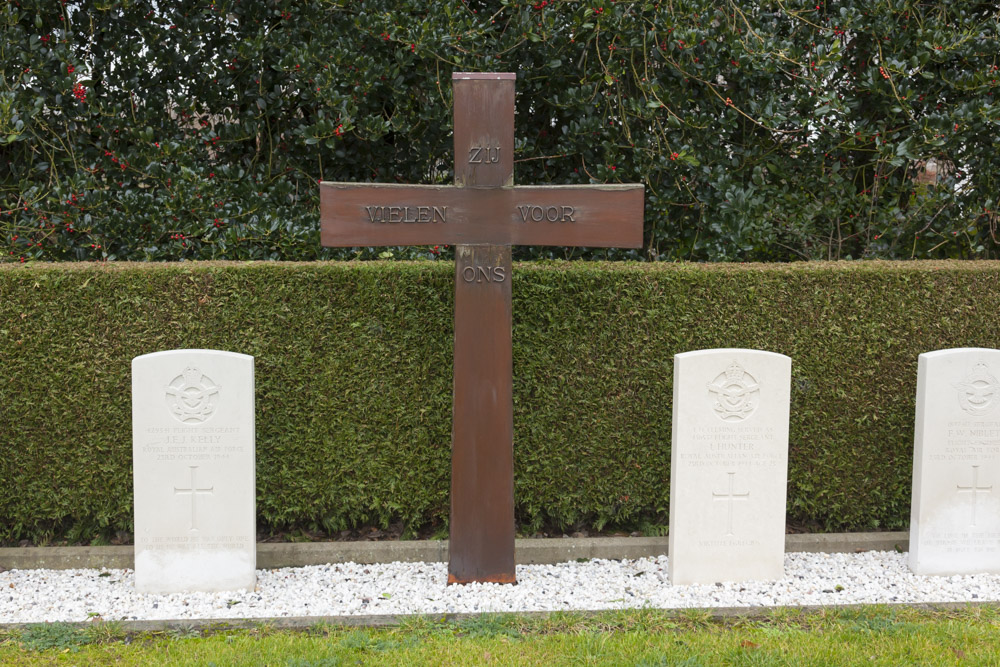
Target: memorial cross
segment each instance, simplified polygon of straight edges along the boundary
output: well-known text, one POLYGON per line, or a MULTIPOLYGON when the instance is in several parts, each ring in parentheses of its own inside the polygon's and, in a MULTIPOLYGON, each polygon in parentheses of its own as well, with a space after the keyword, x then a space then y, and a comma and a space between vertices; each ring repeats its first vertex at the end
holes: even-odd
POLYGON ((455 310, 451 506, 448 583, 515 582, 514 546, 511 291, 511 245, 614 247, 642 247, 643 185, 513 186, 515 73, 454 73, 453 78, 455 186, 321 183, 321 241, 324 246, 455 245, 455 310))
POLYGON ((214 495, 214 487, 198 488, 195 482, 195 476, 198 466, 189 466, 190 472, 191 483, 189 488, 182 488, 174 487, 174 491, 175 495, 191 495, 191 531, 197 530, 196 521, 196 497, 198 494, 207 495, 214 495))
POLYGON ((728 472, 729 486, 728 493, 712 492, 713 500, 723 500, 728 502, 728 515, 726 536, 733 536, 733 501, 740 501, 749 500, 750 492, 738 493, 734 493, 734 482, 735 472, 728 472))
POLYGON ((973 477, 971 486, 956 485, 958 494, 967 493, 972 493, 972 507, 970 527, 976 527, 976 516, 977 494, 981 492, 984 493, 990 493, 992 489, 992 485, 980 487, 978 484, 978 465, 971 465, 972 469, 973 477))

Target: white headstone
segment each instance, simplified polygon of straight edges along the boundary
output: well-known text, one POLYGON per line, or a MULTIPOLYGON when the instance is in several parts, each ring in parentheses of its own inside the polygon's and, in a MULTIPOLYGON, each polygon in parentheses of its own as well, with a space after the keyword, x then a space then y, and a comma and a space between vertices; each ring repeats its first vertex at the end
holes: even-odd
POLYGON ((776 353, 741 349, 712 349, 684 353, 674 356, 673 422, 671 459, 668 570, 672 584, 712 583, 724 581, 771 580, 783 578, 791 358, 776 353))
POLYGON ((909 565, 914 574, 949 575, 979 573, 1000 573, 1000 378, 1000 349, 962 348, 936 351, 919 355, 916 409, 913 479, 909 552, 909 565))
POLYGON ((256 553, 255 488, 254 357, 229 352, 209 350, 171 350, 137 357, 132 361, 135 528, 135 578, 137 591, 161 593, 252 589, 255 585, 256 553))

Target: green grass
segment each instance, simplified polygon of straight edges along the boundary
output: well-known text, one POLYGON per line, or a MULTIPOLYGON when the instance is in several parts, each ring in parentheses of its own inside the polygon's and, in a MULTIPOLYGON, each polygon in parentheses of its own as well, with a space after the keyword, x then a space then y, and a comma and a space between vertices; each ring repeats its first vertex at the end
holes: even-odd
POLYGON ((830 609, 814 612, 777 610, 761 616, 715 620, 705 613, 640 610, 604 613, 592 616, 570 613, 535 616, 487 615, 450 622, 430 617, 415 617, 390 628, 349 628, 322 624, 300 631, 279 631, 264 625, 251 630, 195 630, 187 628, 165 632, 130 634, 114 624, 96 624, 81 630, 61 623, 0 633, 0 665, 278 665, 292 667, 323 667, 335 665, 642 665, 906 665, 997 665, 1000 640, 1000 607, 982 606, 955 611, 935 611, 901 608, 830 609))

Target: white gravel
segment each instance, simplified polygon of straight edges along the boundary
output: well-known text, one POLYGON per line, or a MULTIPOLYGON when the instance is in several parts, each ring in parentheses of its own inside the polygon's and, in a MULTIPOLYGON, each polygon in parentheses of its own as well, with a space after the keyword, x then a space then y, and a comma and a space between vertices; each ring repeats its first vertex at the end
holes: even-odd
POLYGON ((906 565, 906 553, 867 552, 854 554, 795 553, 785 555, 785 578, 778 581, 671 586, 667 576, 667 557, 617 561, 605 560, 517 566, 518 585, 478 584, 447 586, 446 563, 341 564, 260 570, 256 590, 218 593, 137 594, 132 570, 12 570, 0 573, 0 623, 55 621, 188 619, 528 611, 619 609, 623 608, 752 607, 783 605, 824 605, 870 603, 913 603, 1000 600, 1000 575, 934 577, 913 575, 906 565))

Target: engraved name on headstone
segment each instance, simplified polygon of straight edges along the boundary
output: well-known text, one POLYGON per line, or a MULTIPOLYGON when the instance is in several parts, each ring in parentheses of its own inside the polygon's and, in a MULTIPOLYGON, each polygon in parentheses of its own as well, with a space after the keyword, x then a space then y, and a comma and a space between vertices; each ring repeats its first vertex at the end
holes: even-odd
POLYGON ((252 589, 255 584, 256 549, 255 495, 254 362, 252 356, 213 350, 170 350, 136 357, 132 363, 133 415, 133 455, 135 518, 135 579, 138 592, 161 593, 252 589))
POLYGON ((449 563, 449 583, 488 582, 511 583, 515 581, 512 436, 511 245, 642 247, 643 185, 515 186, 513 182, 515 75, 511 73, 453 73, 454 111, 455 186, 321 183, 321 239, 323 246, 356 246, 456 244, 453 431, 449 563))
POLYGON ((668 565, 669 580, 675 584, 712 583, 722 581, 773 580, 783 576, 791 358, 773 352, 739 349, 715 349, 683 353, 674 356, 674 397, 671 460, 668 565))
POLYGON ((928 575, 949 575, 979 573, 1000 573, 1000 378, 1000 349, 961 348, 942 350, 921 354, 918 359, 918 370, 909 556, 909 566, 914 573, 928 575))

